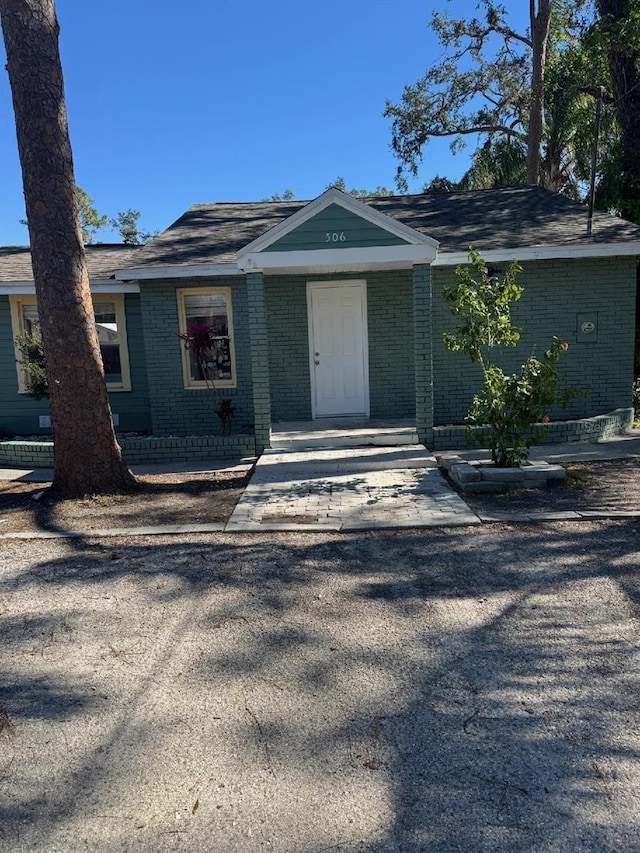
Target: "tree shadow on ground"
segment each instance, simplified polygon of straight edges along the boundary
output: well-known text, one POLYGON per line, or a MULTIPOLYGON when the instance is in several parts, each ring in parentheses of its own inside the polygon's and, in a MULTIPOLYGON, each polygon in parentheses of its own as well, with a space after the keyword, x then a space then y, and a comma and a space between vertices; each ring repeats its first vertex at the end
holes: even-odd
MULTIPOLYGON (((5 840, 19 837, 28 815, 32 840, 45 849, 75 817, 91 828, 93 812, 82 805, 86 797, 122 815, 134 777, 141 797, 148 786, 140 767, 155 779, 155 798, 170 800, 170 769, 178 779, 186 766, 199 778, 223 766, 245 784, 249 764, 254 786, 251 805, 236 795, 239 820, 251 821, 259 800, 266 817, 262 833, 281 849, 350 851, 635 850, 640 819, 633 805, 640 769, 640 745, 632 734, 640 728, 640 711, 638 525, 621 522, 597 526, 564 524, 353 535, 210 537, 192 541, 74 542, 62 557, 7 571, 1 593, 15 601, 37 588, 56 604, 32 628, 46 632, 65 613, 87 647, 107 617, 87 602, 108 594, 118 600, 109 613, 119 622, 118 650, 137 639, 149 651, 132 665, 122 703, 83 709, 100 722, 98 735, 76 749, 73 773, 60 768, 55 791, 35 783, 14 795, 2 823, 5 840), (172 693, 170 712, 156 712, 159 691, 172 693), (183 726, 206 729, 205 741, 180 734, 183 726), (167 768, 158 753, 180 755, 167 768), (314 841, 301 827, 318 823, 314 841)), ((58 670, 23 702, 8 689, 4 700, 18 734, 34 718, 57 725, 68 688, 58 670)), ((213 832, 221 850, 241 849, 240 831, 204 805, 172 849, 204 849, 213 832)), ((0 635, 11 640, 12 672, 38 683, 26 650, 34 640, 13 616, 0 615, 0 635)), ((115 691, 127 663, 111 656, 95 676, 115 691)), ((156 816, 135 849, 154 849, 168 825, 156 816)), ((197 797, 204 804, 215 799, 210 778, 197 797)), ((245 849, 260 849, 256 837, 245 849)))

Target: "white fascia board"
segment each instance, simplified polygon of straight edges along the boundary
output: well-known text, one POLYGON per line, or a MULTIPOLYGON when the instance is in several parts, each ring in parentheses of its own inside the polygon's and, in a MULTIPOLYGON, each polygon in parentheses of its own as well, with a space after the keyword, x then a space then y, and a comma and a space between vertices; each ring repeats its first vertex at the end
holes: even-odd
POLYGON ((35 288, 33 280, 21 280, 19 281, 14 281, 0 282, 0 295, 20 295, 31 294, 35 292, 35 288))
MULTIPOLYGON (((607 243, 597 244, 515 248, 480 251, 481 256, 487 263, 519 261, 529 261, 553 259, 582 259, 623 256, 640 256, 640 241, 631 241, 620 243, 607 243)), ((455 266, 469 263, 468 252, 440 253, 432 263, 433 267, 455 266)))
MULTIPOLYGON (((139 293, 140 288, 136 282, 125 283, 112 279, 90 280, 90 291, 93 293, 139 293)), ((0 282, 0 295, 26 295, 35 293, 35 286, 33 280, 28 281, 0 282)))
POLYGON ((129 268, 116 271, 115 276, 118 281, 161 279, 173 279, 203 277, 230 276, 242 274, 236 264, 197 264, 189 265, 182 264, 173 266, 152 266, 140 268, 129 268))
POLYGON ((391 234, 405 240, 410 244, 425 244, 437 248, 439 243, 431 238, 378 211, 367 204, 334 188, 330 188, 317 198, 240 250, 237 254, 239 265, 248 254, 259 252, 292 231, 301 224, 310 219, 332 204, 336 204, 379 227, 391 234))
POLYGON ((363 247, 347 249, 330 249, 252 253, 238 261, 238 265, 244 272, 259 271, 268 271, 296 269, 309 270, 321 268, 327 270, 331 270, 390 268, 412 265, 418 263, 430 264, 437 254, 434 247, 426 244, 416 245, 405 244, 397 246, 371 247, 363 247))

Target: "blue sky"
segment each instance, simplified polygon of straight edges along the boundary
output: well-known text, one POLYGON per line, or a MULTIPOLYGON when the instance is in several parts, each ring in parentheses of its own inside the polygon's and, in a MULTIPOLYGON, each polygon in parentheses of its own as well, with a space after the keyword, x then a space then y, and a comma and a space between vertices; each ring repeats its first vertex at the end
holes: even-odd
MULTIPOLYGON (((312 5, 301 0, 274 0, 270 4, 253 0, 187 0, 181 4, 164 0, 110 0, 106 3, 57 0, 57 12, 61 28, 60 45, 77 182, 92 196, 99 211, 111 215, 130 206, 142 211, 141 224, 149 230, 163 230, 194 202, 260 199, 290 187, 298 198, 313 198, 340 175, 353 187, 393 186, 396 162, 390 150, 390 122, 382 117, 386 97, 398 101, 404 83, 415 81, 441 51, 428 28, 432 3, 418 0, 326 0, 312 5)), ((0 76, 0 245, 26 243, 27 229, 19 224, 24 208, 9 86, 5 71, 0 76)), ((429 144, 419 180, 411 184, 414 191, 436 174, 458 177, 468 164, 464 154, 451 157, 446 141, 429 144)), ((469 13, 475 4, 459 0, 455 4, 439 3, 437 8, 469 13)), ((106 230, 100 240, 118 239, 106 230)))

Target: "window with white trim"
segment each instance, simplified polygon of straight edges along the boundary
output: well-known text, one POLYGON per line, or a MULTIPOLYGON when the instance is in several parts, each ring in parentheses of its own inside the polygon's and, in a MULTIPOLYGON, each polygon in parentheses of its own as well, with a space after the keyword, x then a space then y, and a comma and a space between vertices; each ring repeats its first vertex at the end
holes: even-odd
MULTIPOLYGON (((131 391, 124 302, 124 294, 93 294, 93 303, 98 337, 108 391, 131 391)), ((35 295, 10 296, 11 314, 14 340, 22 332, 38 335, 40 326, 35 295)), ((19 351, 16 352, 19 392, 24 393, 28 392, 26 377, 20 365, 21 357, 19 351)))
POLYGON ((236 375, 231 302, 231 292, 229 288, 184 288, 177 291, 180 336, 183 342, 182 355, 184 388, 201 388, 206 387, 223 388, 236 386, 236 375))

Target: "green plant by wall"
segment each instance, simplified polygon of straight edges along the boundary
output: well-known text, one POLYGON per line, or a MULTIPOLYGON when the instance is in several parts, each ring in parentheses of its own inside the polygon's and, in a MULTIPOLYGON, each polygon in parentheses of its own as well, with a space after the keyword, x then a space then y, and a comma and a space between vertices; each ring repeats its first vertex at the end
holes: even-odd
POLYGON ((493 461, 498 468, 519 465, 528 459, 530 447, 542 438, 541 432, 534 433, 534 424, 544 420, 549 407, 560 398, 566 399, 573 394, 571 388, 559 395, 555 365, 562 353, 568 349, 568 344, 555 337, 541 359, 530 354, 518 372, 507 374, 494 363, 493 356, 496 347, 517 345, 521 333, 511 322, 510 305, 522 297, 523 289, 515 280, 522 267, 515 261, 502 276, 490 271, 481 255, 472 246, 469 251, 469 264, 456 268, 457 285, 444 289, 444 297, 452 312, 460 321, 455 333, 444 333, 445 346, 451 351, 465 353, 482 370, 482 388, 473 398, 466 420, 468 427, 486 426, 493 461))
POLYGON ((21 356, 21 367, 25 376, 26 384, 29 395, 37 400, 48 398, 49 394, 42 340, 36 325, 36 331, 21 331, 14 340, 21 356))

